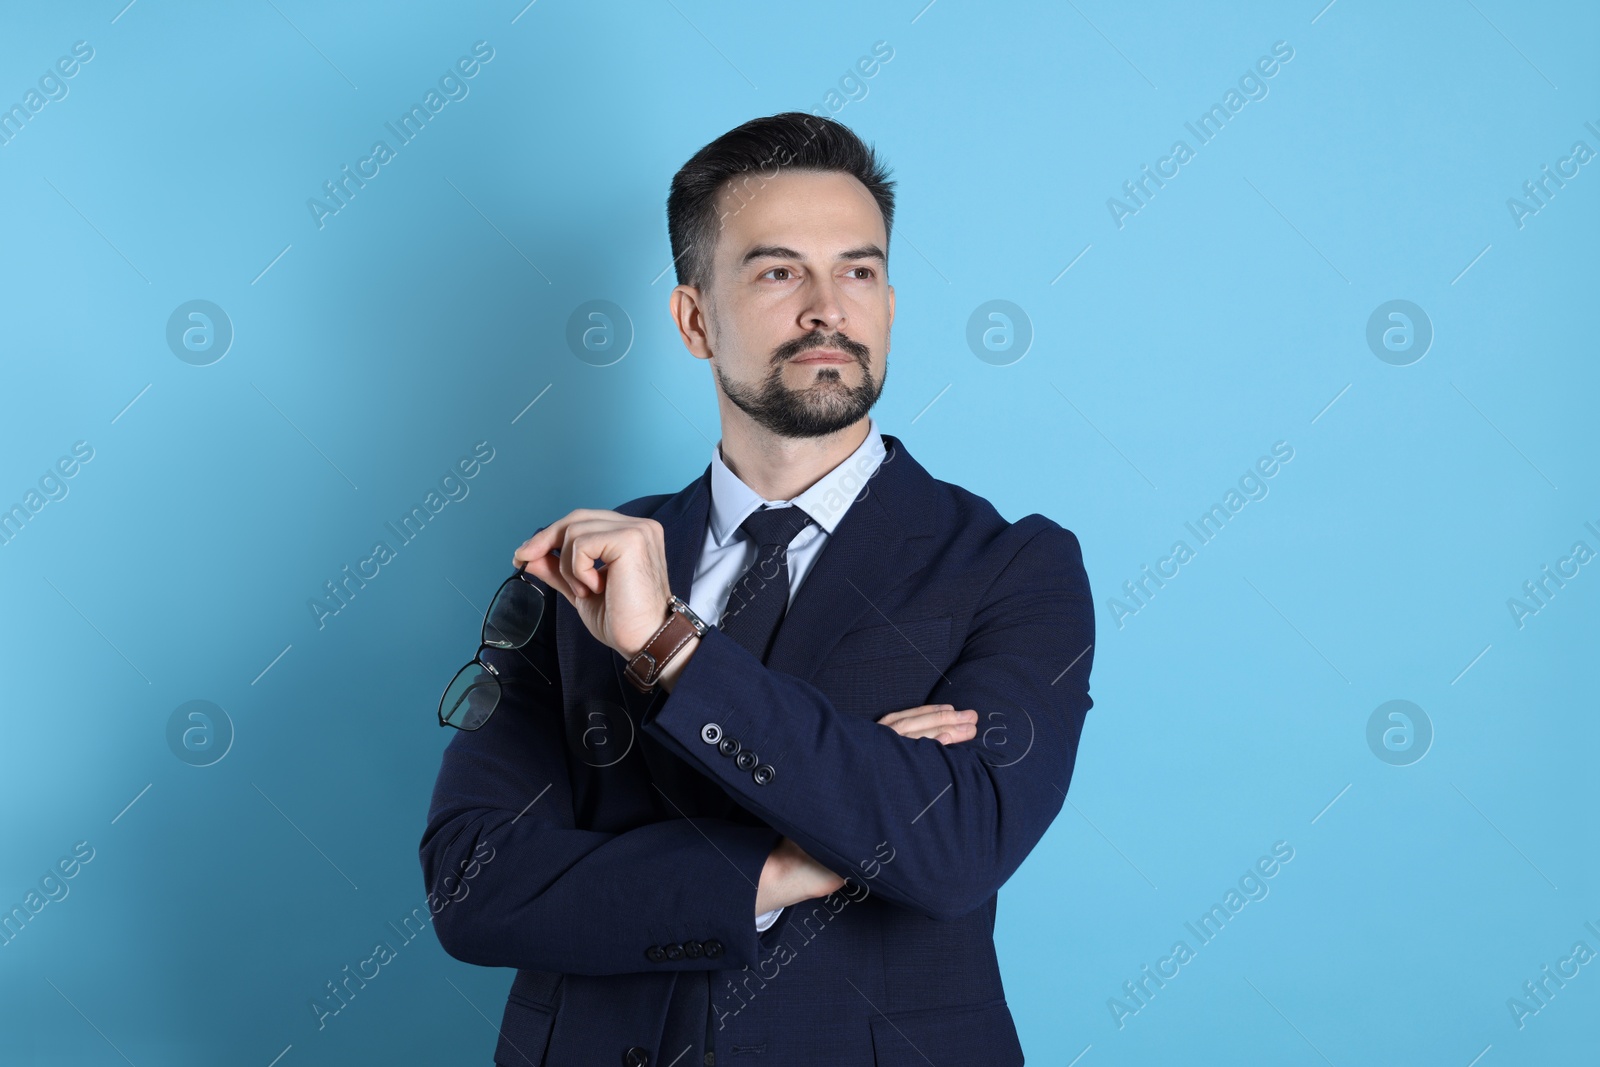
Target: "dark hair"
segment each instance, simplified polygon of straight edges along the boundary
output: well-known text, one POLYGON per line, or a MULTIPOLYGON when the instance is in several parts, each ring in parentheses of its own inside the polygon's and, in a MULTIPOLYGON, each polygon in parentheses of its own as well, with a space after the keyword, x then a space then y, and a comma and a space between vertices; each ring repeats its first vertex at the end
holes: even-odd
POLYGON ((725 184, 745 174, 742 185, 758 188, 784 168, 815 171, 840 171, 856 177, 870 191, 882 214, 887 238, 892 229, 894 208, 893 183, 886 165, 848 127, 827 118, 801 112, 786 112, 746 122, 701 148, 673 177, 667 203, 667 222, 678 282, 705 290, 710 280, 712 256, 722 221, 715 199, 725 184))

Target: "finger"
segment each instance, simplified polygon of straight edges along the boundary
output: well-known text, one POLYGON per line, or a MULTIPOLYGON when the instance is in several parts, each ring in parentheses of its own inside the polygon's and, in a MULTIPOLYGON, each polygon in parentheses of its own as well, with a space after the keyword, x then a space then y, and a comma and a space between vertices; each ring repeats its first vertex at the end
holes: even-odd
POLYGON ((971 710, 959 711, 949 709, 915 713, 898 720, 892 727, 898 730, 905 729, 921 731, 954 725, 977 722, 977 713, 971 710))
MULTIPOLYGON (((608 566, 625 555, 641 557, 648 547, 644 528, 634 520, 601 517, 580 521, 570 526, 562 553, 561 566, 581 595, 600 594, 603 588, 603 576, 597 564, 608 566)), ((613 513, 597 513, 607 517, 613 513)))
POLYGON ((607 550, 603 538, 605 532, 614 525, 598 518, 588 518, 575 521, 568 526, 560 555, 560 569, 577 595, 581 597, 599 592, 599 576, 594 567, 596 556, 603 556, 607 550))
POLYGON ((584 590, 578 588, 578 583, 572 567, 573 559, 573 542, 575 538, 577 522, 569 523, 563 534, 559 547, 559 560, 557 566, 564 579, 577 597, 583 596, 584 590))
POLYGON ((515 550, 513 558, 514 565, 519 565, 523 562, 543 558, 560 545, 564 539, 567 525, 574 520, 574 513, 570 513, 555 522, 542 528, 515 550))
POLYGON ((940 740, 942 744, 957 741, 969 740, 976 735, 976 726, 971 724, 946 727, 938 727, 915 731, 911 731, 901 735, 910 739, 921 739, 925 738, 940 740))
POLYGON ((940 729, 931 729, 927 730, 913 730, 900 733, 900 736, 909 739, 917 739, 936 738, 938 734, 943 731, 940 729))
POLYGON ((593 509, 575 509, 555 522, 543 527, 516 549, 513 558, 513 565, 519 565, 525 560, 540 558, 559 549, 566 539, 568 528, 576 523, 611 513, 597 511, 593 509))
POLYGON ((528 560, 525 573, 539 579, 571 601, 575 599, 575 594, 566 579, 560 572, 557 559, 549 554, 528 560))
POLYGON ((969 722, 964 723, 923 725, 913 727, 902 725, 892 728, 899 735, 910 739, 923 738, 935 739, 942 734, 953 734, 959 739, 969 739, 977 733, 977 724, 969 722))
POLYGON ((559 542, 553 540, 552 527, 548 527, 527 541, 516 550, 513 557, 513 565, 522 568, 524 572, 540 579, 571 601, 575 595, 572 586, 562 575, 559 568, 559 558, 553 554, 559 542))
MULTIPOLYGON (((527 572, 539 577, 574 604, 583 597, 585 592, 562 565, 563 543, 570 535, 575 522, 570 516, 560 522, 564 530, 561 541, 544 537, 543 544, 536 544, 532 539, 517 554, 527 560, 527 572)), ((542 531, 540 536, 552 534, 554 527, 542 531)))
POLYGON ((943 724, 933 723, 921 718, 907 718, 887 725, 889 729, 903 736, 911 736, 915 734, 925 734, 931 729, 943 728, 943 724))
POLYGON ((976 735, 976 726, 963 726, 940 732, 936 738, 940 743, 945 745, 972 740, 976 735))
POLYGON ((591 592, 601 593, 607 575, 625 571, 631 577, 654 574, 653 559, 666 557, 666 550, 659 534, 660 523, 640 518, 616 517, 582 523, 571 538, 574 576, 591 592))
POLYGON ((890 725, 909 716, 939 710, 954 710, 953 705, 945 704, 928 704, 889 713, 877 720, 881 724, 890 725))

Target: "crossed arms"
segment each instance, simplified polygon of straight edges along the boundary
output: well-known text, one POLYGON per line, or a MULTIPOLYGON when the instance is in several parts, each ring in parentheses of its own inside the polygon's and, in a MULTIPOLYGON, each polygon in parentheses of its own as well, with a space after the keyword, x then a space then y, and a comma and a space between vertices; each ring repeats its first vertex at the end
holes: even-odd
POLYGON ((484 841, 505 861, 482 865, 467 894, 435 917, 436 931, 447 952, 470 963, 592 975, 660 970, 723 969, 755 964, 762 953, 753 922, 763 868, 786 836, 831 871, 851 872, 872 861, 887 840, 895 861, 877 867, 873 886, 884 899, 934 920, 954 920, 987 903, 1041 838, 1064 801, 1086 712, 1094 627, 1088 584, 1076 536, 1045 520, 983 593, 960 653, 928 699, 979 711, 976 737, 948 745, 841 712, 821 690, 799 678, 769 669, 725 633, 711 629, 641 729, 712 779, 767 826, 707 818, 677 818, 611 833, 575 828, 551 610, 531 644, 501 658, 503 706, 480 731, 457 733, 445 752, 420 852, 430 892, 484 841), (775 778, 762 786, 700 739, 708 721, 763 753, 781 754, 775 778), (646 958, 647 946, 692 940, 717 947, 717 953, 658 962, 646 958))

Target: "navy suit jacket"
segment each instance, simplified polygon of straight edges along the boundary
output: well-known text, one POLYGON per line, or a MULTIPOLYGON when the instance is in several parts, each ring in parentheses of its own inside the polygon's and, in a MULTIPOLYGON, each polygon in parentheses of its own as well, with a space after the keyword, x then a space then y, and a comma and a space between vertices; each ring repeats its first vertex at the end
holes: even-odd
MULTIPOLYGON (((420 850, 427 888, 444 902, 433 922, 444 949, 466 963, 516 968, 494 1058, 497 1064, 791 1065, 1017 1065, 1024 1059, 1004 994, 993 941, 997 894, 1062 808, 1086 712, 1095 620, 1077 537, 1042 514, 1007 523, 985 499, 931 476, 887 433, 886 453, 797 590, 765 664, 717 628, 706 633, 670 693, 639 694, 622 678, 623 657, 592 638, 566 599, 544 587, 547 606, 535 640, 515 653, 489 653, 503 677, 503 703, 480 731, 455 733, 444 753, 420 850), (767 932, 754 929, 756 887, 767 856, 785 835, 848 882, 833 896, 789 906, 767 932), (979 711, 978 737, 960 744, 903 738, 875 719, 926 702, 979 711)), ((708 526, 710 467, 680 493, 635 499, 615 510, 661 523, 672 590, 686 599, 708 526)))

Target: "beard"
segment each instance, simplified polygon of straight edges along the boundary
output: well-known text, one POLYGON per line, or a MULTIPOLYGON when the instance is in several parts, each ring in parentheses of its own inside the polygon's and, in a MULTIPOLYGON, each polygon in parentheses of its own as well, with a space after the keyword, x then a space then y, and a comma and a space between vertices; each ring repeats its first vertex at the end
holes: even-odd
POLYGON ((725 378, 715 358, 711 361, 718 383, 729 400, 761 427, 777 436, 789 438, 813 438, 835 433, 861 420, 877 402, 887 376, 887 363, 883 379, 873 378, 868 347, 837 333, 830 336, 812 333, 787 342, 774 350, 768 375, 757 385, 747 386, 725 378), (783 366, 809 349, 834 348, 855 359, 862 372, 862 382, 854 387, 845 384, 839 365, 817 365, 810 383, 803 389, 791 389, 783 380, 783 366))

